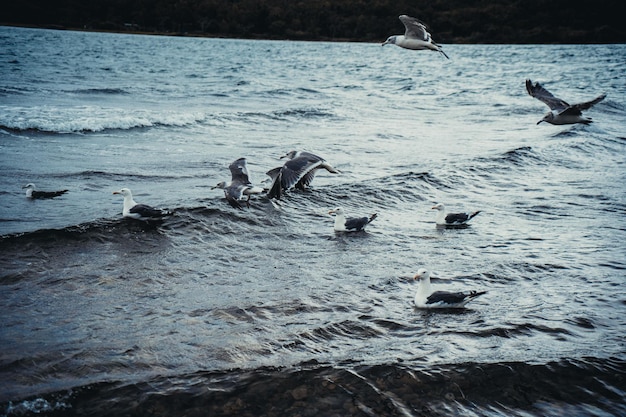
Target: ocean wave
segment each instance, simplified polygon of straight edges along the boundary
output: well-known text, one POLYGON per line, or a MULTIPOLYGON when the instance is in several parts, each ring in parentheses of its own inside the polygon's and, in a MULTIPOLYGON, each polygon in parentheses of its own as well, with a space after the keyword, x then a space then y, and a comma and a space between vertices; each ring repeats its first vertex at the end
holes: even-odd
POLYGON ((4 416, 31 415, 56 415, 60 412, 72 415, 142 415, 159 409, 159 414, 199 416, 322 415, 381 416, 413 415, 417 416, 486 415, 495 416, 622 415, 626 413, 626 395, 623 384, 626 373, 626 362, 616 359, 585 358, 578 360, 565 360, 539 364, 517 362, 497 363, 471 363, 422 367, 399 363, 369 365, 356 363, 347 363, 336 367, 313 361, 305 362, 293 367, 267 367, 226 371, 200 371, 192 374, 159 376, 146 380, 129 383, 118 381, 96 383, 54 393, 16 400, 3 404, 4 416))
POLYGON ((130 92, 121 88, 87 88, 83 89, 69 90, 68 93, 77 94, 92 94, 113 95, 126 95, 130 94, 130 92))
POLYGON ((131 110, 119 108, 105 108, 94 106, 84 106, 69 108, 45 107, 16 107, 6 108, 0 120, 0 129, 15 133, 31 133, 60 134, 77 133, 81 134, 117 130, 127 130, 157 127, 179 127, 188 126, 200 123, 206 120, 206 114, 199 112, 183 112, 136 110, 131 110))

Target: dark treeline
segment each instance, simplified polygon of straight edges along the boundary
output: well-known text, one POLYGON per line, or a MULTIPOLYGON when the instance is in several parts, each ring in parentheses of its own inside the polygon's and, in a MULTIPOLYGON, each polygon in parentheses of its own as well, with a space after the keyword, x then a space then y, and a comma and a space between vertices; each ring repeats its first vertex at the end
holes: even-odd
POLYGON ((403 26, 397 18, 401 13, 415 16, 427 23, 435 39, 441 43, 626 43, 626 26, 623 22, 623 0, 362 0, 292 0, 48 0, 21 0, 6 3, 1 18, 2 24, 94 30, 124 31, 250 38, 321 40, 382 41, 389 35, 403 33, 403 26))

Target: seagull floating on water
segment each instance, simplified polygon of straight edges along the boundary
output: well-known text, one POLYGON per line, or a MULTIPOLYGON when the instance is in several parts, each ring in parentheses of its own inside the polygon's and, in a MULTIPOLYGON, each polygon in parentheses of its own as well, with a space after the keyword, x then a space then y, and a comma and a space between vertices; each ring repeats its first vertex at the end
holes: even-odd
POLYGON ((28 184, 21 188, 26 190, 26 197, 33 199, 48 199, 60 196, 68 192, 68 189, 56 191, 38 191, 33 183, 28 184))
POLYGON ((239 201, 244 199, 242 198, 247 195, 246 203, 247 207, 250 207, 249 202, 252 194, 259 194, 263 192, 263 188, 254 186, 249 180, 249 173, 247 167, 247 163, 245 158, 239 158, 228 166, 231 172, 231 183, 221 182, 211 189, 219 188, 223 189, 226 199, 233 208, 243 209, 239 201))
POLYGON ((468 302, 477 297, 486 293, 486 291, 453 292, 441 291, 433 291, 430 280, 430 272, 425 269, 419 269, 414 279, 419 281, 417 291, 414 300, 416 307, 421 308, 463 308, 468 302))
POLYGON ((127 188, 122 188, 121 190, 112 192, 115 194, 121 194, 124 198, 122 217, 139 220, 148 222, 161 220, 165 217, 173 214, 171 211, 154 208, 144 204, 139 204, 134 201, 131 191, 127 188))
POLYGON ((365 226, 370 223, 376 218, 378 214, 376 213, 368 217, 350 218, 346 218, 343 210, 340 206, 328 212, 330 214, 335 214, 334 230, 338 232, 356 232, 364 230, 365 226))
POLYGON ((436 224, 440 226, 463 226, 467 224, 471 219, 480 213, 480 211, 476 211, 468 213, 447 213, 444 204, 439 203, 432 207, 432 209, 437 210, 436 220, 436 224))
POLYGON ((281 159, 286 158, 289 160, 281 167, 274 168, 266 173, 271 177, 273 181, 270 189, 267 195, 270 198, 280 199, 283 192, 288 190, 293 187, 303 190, 309 186, 315 175, 316 171, 323 168, 332 173, 337 174, 340 172, 333 167, 322 158, 309 152, 296 151, 294 150, 281 157, 281 159))
POLYGON ((534 85, 531 80, 527 78, 526 83, 526 88, 529 94, 547 105, 551 111, 544 116, 545 117, 536 123, 546 122, 555 125, 573 124, 578 123, 588 124, 592 122, 592 118, 582 117, 582 111, 588 109, 603 100, 606 96, 605 93, 590 101, 571 105, 563 100, 556 97, 537 82, 534 85))
POLYGON ((442 50, 441 46, 434 42, 424 23, 421 22, 417 19, 406 15, 402 15, 398 17, 405 27, 405 35, 392 35, 381 45, 394 44, 400 47, 413 50, 425 50, 427 49, 439 52, 444 56, 449 59, 446 53, 442 50))

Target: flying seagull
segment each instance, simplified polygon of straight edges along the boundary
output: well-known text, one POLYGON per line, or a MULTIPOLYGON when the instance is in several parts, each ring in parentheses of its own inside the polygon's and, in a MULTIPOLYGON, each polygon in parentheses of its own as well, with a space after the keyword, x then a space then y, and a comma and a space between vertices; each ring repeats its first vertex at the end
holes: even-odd
POLYGON ((38 191, 33 183, 28 184, 21 188, 26 190, 26 197, 33 199, 48 199, 60 196, 68 192, 68 189, 56 191, 38 191))
POLYGON ((449 58, 439 45, 432 40, 431 35, 427 30, 426 25, 417 19, 406 15, 402 15, 398 17, 405 27, 405 35, 393 35, 387 38, 387 40, 381 45, 383 46, 387 44, 394 44, 403 48, 414 50, 423 50, 427 49, 439 52, 444 56, 449 59, 449 58))
POLYGON ((537 124, 543 122, 547 122, 554 125, 559 125, 581 123, 588 124, 592 122, 592 118, 582 117, 582 111, 588 109, 603 100, 607 94, 603 94, 592 100, 587 102, 571 105, 563 100, 556 97, 537 82, 533 84, 531 80, 527 78, 526 83, 526 89, 530 95, 544 103, 550 108, 550 112, 545 115, 537 124))
POLYGON ((340 206, 328 212, 330 214, 335 214, 334 230, 338 232, 355 232, 364 230, 365 226, 373 221, 377 217, 377 213, 373 214, 369 217, 351 218, 346 218, 343 210, 340 206))
POLYGON ((167 210, 154 208, 144 204, 139 204, 134 201, 131 191, 127 188, 123 188, 118 191, 114 191, 113 194, 121 194, 124 198, 122 217, 139 220, 148 222, 161 220, 165 217, 174 214, 167 210))
POLYGON ((302 190, 308 187, 312 181, 317 170, 323 168, 332 173, 338 174, 340 172, 333 167, 322 158, 309 152, 296 151, 294 150, 281 157, 281 159, 286 158, 288 159, 282 167, 274 168, 266 173, 272 178, 272 185, 267 195, 270 198, 280 199, 283 192, 288 190, 294 187, 302 190))
POLYGON ((433 291, 430 280, 430 272, 425 269, 419 269, 414 279, 419 281, 417 291, 414 298, 415 305, 419 308, 463 308, 470 301, 475 298, 486 293, 486 291, 449 292, 445 291, 433 291))
POLYGON ((471 219, 480 213, 480 211, 476 211, 467 213, 447 213, 446 211, 445 204, 439 203, 432 207, 432 209, 437 210, 436 221, 437 226, 463 226, 467 224, 471 219))
POLYGON ((245 158, 239 158, 228 166, 231 172, 231 183, 221 182, 211 189, 219 188, 224 190, 225 197, 230 205, 235 208, 242 209, 240 202, 247 195, 246 203, 247 207, 250 207, 249 202, 252 194, 259 194, 263 192, 263 188, 254 186, 249 179, 249 173, 247 167, 247 163, 245 158))

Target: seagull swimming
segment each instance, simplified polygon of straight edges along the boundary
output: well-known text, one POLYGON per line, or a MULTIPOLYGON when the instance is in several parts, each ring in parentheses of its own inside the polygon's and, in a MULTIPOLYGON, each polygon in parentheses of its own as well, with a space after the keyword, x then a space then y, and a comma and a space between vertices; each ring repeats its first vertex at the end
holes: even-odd
POLYGON ((432 207, 432 209, 437 210, 436 220, 436 224, 440 226, 461 226, 465 225, 474 217, 480 213, 480 211, 476 211, 468 213, 446 213, 445 204, 439 203, 432 207))
POLYGON ((231 183, 221 182, 211 189, 219 188, 224 190, 225 197, 230 205, 235 208, 242 209, 242 207, 239 201, 244 199, 242 198, 247 195, 246 203, 247 207, 250 207, 249 201, 252 194, 259 194, 264 191, 262 187, 257 187, 252 184, 249 179, 249 173, 247 167, 247 163, 245 158, 239 158, 228 166, 231 172, 231 183))
POLYGON ((283 192, 288 190, 293 187, 303 190, 309 186, 313 179, 317 170, 323 168, 332 173, 337 174, 340 172, 333 167, 322 158, 309 152, 297 151, 293 150, 280 158, 287 158, 288 159, 282 167, 275 168, 267 172, 267 175, 271 177, 273 181, 267 196, 270 198, 280 199, 283 192))
POLYGON ((433 291, 430 280, 430 272, 425 269, 419 269, 414 279, 419 281, 417 291, 414 298, 415 305, 419 308, 463 308, 470 301, 475 298, 486 293, 486 291, 453 292, 441 291, 433 291))
POLYGON ((563 100, 556 97, 537 82, 533 85, 532 80, 526 79, 526 89, 531 96, 543 102, 552 110, 536 123, 547 122, 554 125, 559 125, 580 123, 587 124, 591 123, 593 119, 582 116, 582 111, 588 109, 603 100, 606 96, 605 93, 590 101, 571 105, 563 100))
POLYGON ((439 45, 432 40, 431 35, 427 30, 427 27, 417 19, 406 15, 402 15, 398 17, 405 27, 405 35, 393 35, 387 38, 387 40, 381 45, 383 46, 387 44, 394 44, 403 48, 414 50, 423 50, 427 49, 439 52, 444 56, 449 59, 449 58, 439 45))
POLYGON ((68 189, 56 191, 38 191, 33 183, 28 184, 21 188, 26 190, 26 197, 33 199, 48 199, 60 196, 68 192, 68 189))
POLYGON ((127 188, 122 188, 121 190, 112 192, 115 194, 119 194, 124 197, 123 210, 123 217, 149 222, 162 220, 164 217, 174 214, 167 210, 154 208, 144 204, 139 204, 134 201, 131 191, 127 188))
POLYGON ((335 214, 334 230, 338 232, 356 232, 364 230, 365 226, 370 223, 376 218, 378 214, 376 213, 368 217, 350 218, 346 218, 343 209, 340 207, 338 207, 329 211, 328 214, 335 214))

